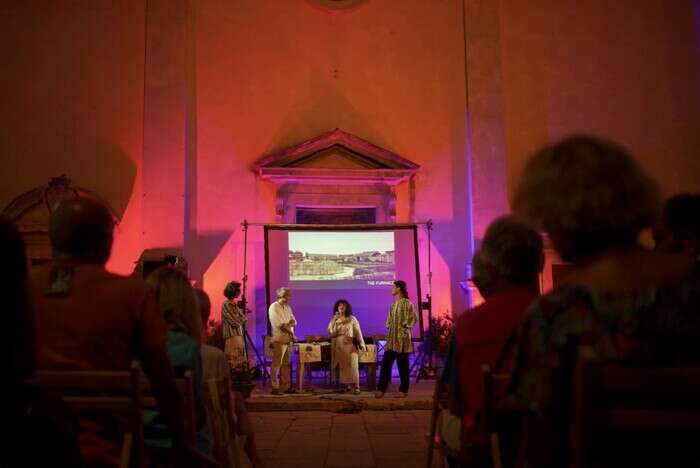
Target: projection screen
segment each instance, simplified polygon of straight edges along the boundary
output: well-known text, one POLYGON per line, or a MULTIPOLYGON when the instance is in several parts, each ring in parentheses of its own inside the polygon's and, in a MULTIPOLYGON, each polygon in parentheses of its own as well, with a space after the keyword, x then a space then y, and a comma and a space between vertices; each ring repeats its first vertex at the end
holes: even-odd
POLYGON ((365 336, 386 335, 385 323, 392 302, 391 287, 394 280, 406 281, 410 301, 414 304, 419 320, 413 330, 414 341, 423 340, 422 314, 420 310, 420 275, 417 244, 417 228, 415 224, 362 225, 286 225, 270 224, 264 226, 267 306, 276 300, 276 289, 285 286, 292 288, 291 306, 298 321, 296 336, 302 340, 309 335, 327 335, 327 326, 332 316, 334 303, 341 298, 349 301, 365 336))

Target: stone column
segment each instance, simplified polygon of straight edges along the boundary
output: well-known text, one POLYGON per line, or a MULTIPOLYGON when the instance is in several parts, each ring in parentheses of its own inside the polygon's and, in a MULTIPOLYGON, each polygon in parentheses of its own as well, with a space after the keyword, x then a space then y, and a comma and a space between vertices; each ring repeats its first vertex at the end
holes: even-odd
POLYGON ((501 63, 500 2, 489 0, 465 0, 465 32, 468 126, 471 163, 473 233, 476 240, 481 239, 489 223, 495 218, 509 211, 507 187, 505 118, 501 63))
MULTIPOLYGON (((505 119, 501 63, 500 2, 491 0, 463 0, 466 81, 467 99, 467 146, 469 153, 468 167, 471 189, 470 206, 472 247, 477 247, 484 234, 489 223, 495 218, 509 211, 507 184, 505 119)), ((460 284, 472 306, 474 297, 479 297, 471 282, 464 280, 460 284)), ((471 277, 471 260, 465 267, 465 277, 471 277)))
POLYGON ((185 236, 186 177, 187 73, 187 0, 148 0, 146 18, 145 83, 144 110, 144 145, 142 169, 143 193, 143 248, 168 247, 183 248, 185 236))

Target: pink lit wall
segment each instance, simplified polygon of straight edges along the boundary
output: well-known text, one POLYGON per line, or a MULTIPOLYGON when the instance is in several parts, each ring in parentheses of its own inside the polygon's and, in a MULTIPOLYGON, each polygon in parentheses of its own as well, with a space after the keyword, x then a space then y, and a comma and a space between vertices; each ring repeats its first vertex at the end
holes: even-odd
MULTIPOLYGON (((465 97, 461 5, 457 2, 428 2, 420 1, 384 2, 372 1, 350 14, 330 15, 308 6, 305 2, 227 2, 208 0, 198 3, 196 15, 197 189, 197 228, 202 235, 211 235, 221 247, 204 276, 204 287, 214 293, 215 304, 220 303, 223 280, 241 276, 243 236, 238 224, 244 218, 260 222, 274 222, 274 185, 254 178, 249 166, 264 155, 298 143, 338 127, 409 158, 422 166, 415 188, 415 221, 434 219, 433 255, 435 310, 440 313, 465 308, 464 297, 456 283, 462 279, 467 256, 465 112, 465 97)), ((249 273, 257 310, 264 308, 264 276, 262 228, 250 228, 249 273)), ((409 207, 399 206, 398 222, 409 221, 409 207)), ((427 241, 421 236, 421 263, 427 266, 427 241)), ((399 189, 405 195, 402 200, 408 199, 407 186, 399 189)))
POLYGON ((4 206, 16 196, 48 182, 50 177, 65 173, 77 184, 98 193, 110 203, 122 221, 116 231, 114 254, 109 266, 116 271, 130 272, 141 250, 140 173, 143 139, 143 56, 145 9, 142 0, 128 0, 116 2, 55 2, 18 0, 1 2, 0 11, 0 55, 2 62, 0 77, 0 205, 4 206))
POLYGON ((505 113, 508 147, 508 175, 510 187, 515 183, 529 155, 545 142, 560 138, 572 132, 583 132, 605 135, 627 145, 659 182, 666 194, 682 191, 700 191, 700 159, 697 154, 700 143, 700 58, 698 51, 698 35, 692 0, 605 1, 601 0, 583 2, 538 0, 526 3, 509 0, 502 2, 501 19, 505 113))
MULTIPOLYGON (((62 173, 108 200, 121 218, 110 268, 128 274, 143 248, 182 247, 198 282, 210 293, 218 317, 224 283, 243 275, 243 219, 261 223, 275 221, 275 186, 255 178, 250 166, 263 156, 338 127, 421 164, 414 187, 398 186, 398 222, 433 220, 434 311, 439 314, 463 310, 467 302, 458 285, 469 259, 472 227, 477 240, 492 218, 507 210, 506 193, 515 183, 529 154, 538 147, 571 132, 603 133, 628 145, 660 182, 665 192, 700 189, 699 126, 700 105, 698 35, 691 1, 550 1, 370 0, 350 13, 332 15, 311 7, 307 1, 148 0, 58 2, 11 0, 0 5, 0 101, 3 105, 0 115, 0 205, 62 173), (471 176, 476 193, 468 190, 471 176)), ((261 313, 255 334, 264 328, 264 266, 262 229, 254 226, 249 232, 248 268, 250 305, 261 313)), ((419 240, 422 268, 427 267, 427 239, 423 229, 419 240)))

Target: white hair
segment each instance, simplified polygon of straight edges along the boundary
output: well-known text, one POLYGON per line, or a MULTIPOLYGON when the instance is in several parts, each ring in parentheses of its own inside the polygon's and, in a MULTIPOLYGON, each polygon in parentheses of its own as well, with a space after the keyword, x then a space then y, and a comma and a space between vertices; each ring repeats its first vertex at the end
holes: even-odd
POLYGON ((276 290, 276 295, 278 299, 281 298, 290 292, 291 292, 291 289, 287 287, 281 287, 276 290))

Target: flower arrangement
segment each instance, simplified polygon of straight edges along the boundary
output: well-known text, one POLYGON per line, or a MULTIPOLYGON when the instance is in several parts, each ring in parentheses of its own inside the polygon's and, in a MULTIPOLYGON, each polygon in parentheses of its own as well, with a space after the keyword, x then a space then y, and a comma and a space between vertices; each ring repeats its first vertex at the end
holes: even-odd
POLYGON ((255 368, 250 369, 249 363, 245 362, 234 368, 231 369, 231 381, 233 384, 250 383, 254 375, 255 368))
POLYGON ((432 351, 440 357, 445 358, 453 331, 455 323, 454 318, 449 314, 431 318, 430 325, 427 335, 427 343, 430 347, 432 351))
POLYGON ((250 368, 248 362, 244 362, 236 367, 231 369, 231 386, 233 390, 241 393, 244 398, 248 398, 250 395, 255 385, 252 381, 259 369, 256 367, 250 368))
POLYGON ((217 321, 213 319, 210 319, 205 328, 205 343, 211 346, 224 350, 225 345, 225 341, 223 337, 223 325, 221 321, 217 321))

